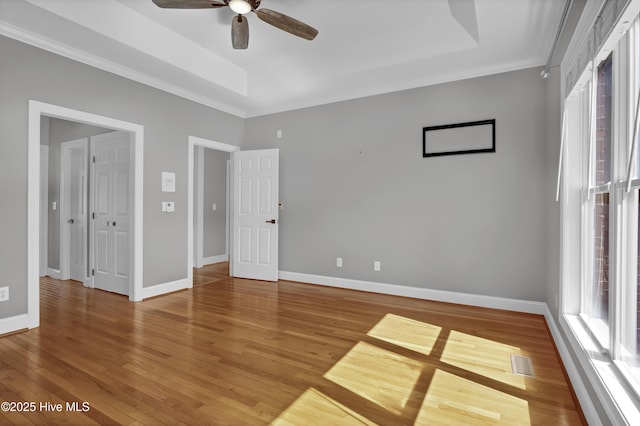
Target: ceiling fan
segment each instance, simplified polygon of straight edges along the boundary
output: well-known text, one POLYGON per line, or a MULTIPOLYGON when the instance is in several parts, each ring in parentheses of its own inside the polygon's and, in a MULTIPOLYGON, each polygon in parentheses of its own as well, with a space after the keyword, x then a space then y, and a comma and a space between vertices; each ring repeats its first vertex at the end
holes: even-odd
POLYGON ((318 30, 302 22, 281 13, 268 9, 258 9, 262 0, 223 0, 219 1, 203 0, 151 0, 158 6, 162 8, 189 9, 202 9, 228 7, 239 15, 233 17, 232 26, 232 44, 234 49, 246 49, 248 45, 249 34, 248 21, 244 15, 253 12, 263 21, 282 30, 307 40, 313 40, 318 33, 318 30))

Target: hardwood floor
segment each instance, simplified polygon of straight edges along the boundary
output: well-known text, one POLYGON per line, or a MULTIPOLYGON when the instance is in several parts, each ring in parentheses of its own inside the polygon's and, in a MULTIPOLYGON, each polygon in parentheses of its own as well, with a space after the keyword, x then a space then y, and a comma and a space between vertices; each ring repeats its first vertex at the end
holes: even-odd
POLYGON ((224 425, 261 424, 386 424, 480 424, 563 425, 586 424, 568 383, 542 316, 372 294, 283 281, 272 283, 228 278, 226 263, 195 270, 194 289, 135 303, 115 294, 83 288, 78 282, 43 279, 41 283, 41 327, 0 338, 0 402, 35 402, 34 412, 0 412, 0 424, 217 424, 224 425), (531 356, 535 379, 512 374, 510 354, 531 356), (42 410, 62 403, 61 412, 42 410))

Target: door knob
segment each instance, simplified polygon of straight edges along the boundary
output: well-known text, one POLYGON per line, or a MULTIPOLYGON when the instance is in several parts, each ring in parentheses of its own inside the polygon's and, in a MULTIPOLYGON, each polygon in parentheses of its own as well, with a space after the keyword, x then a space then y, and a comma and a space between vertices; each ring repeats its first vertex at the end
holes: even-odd
POLYGON ((111 221, 108 221, 103 224, 106 226, 110 226, 111 225, 111 221))
POLYGON ((266 220, 265 223, 275 224, 277 223, 276 219, 272 219, 270 220, 266 220))
POLYGON ((74 219, 68 219, 68 221, 66 221, 70 224, 73 224, 75 222, 74 219))

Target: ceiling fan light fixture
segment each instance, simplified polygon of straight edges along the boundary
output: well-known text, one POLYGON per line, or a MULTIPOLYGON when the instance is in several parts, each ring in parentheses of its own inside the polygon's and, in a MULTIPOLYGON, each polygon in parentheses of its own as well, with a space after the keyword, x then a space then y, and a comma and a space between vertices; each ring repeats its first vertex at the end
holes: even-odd
POLYGON ((228 4, 228 5, 235 13, 244 15, 252 11, 252 7, 248 1, 244 0, 230 0, 228 4))

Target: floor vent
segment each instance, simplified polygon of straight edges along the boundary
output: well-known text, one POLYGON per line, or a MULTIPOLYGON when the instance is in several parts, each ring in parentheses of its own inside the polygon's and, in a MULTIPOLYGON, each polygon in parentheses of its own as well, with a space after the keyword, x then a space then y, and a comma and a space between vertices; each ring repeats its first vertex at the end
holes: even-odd
POLYGON ((535 377, 532 362, 530 357, 526 356, 511 354, 511 360, 512 370, 513 374, 529 377, 535 377))

